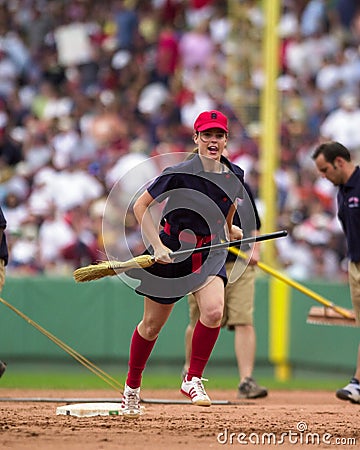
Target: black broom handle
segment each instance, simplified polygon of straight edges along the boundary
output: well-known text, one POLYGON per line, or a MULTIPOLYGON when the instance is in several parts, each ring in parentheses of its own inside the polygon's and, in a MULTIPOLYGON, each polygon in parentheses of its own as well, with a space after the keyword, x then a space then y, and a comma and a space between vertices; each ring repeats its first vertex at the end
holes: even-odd
POLYGON ((212 245, 190 249, 183 250, 175 252, 171 252, 169 255, 172 259, 178 256, 187 255, 204 251, 209 250, 220 249, 224 249, 229 247, 240 246, 240 245, 263 241, 282 237, 286 237, 288 233, 287 230, 283 230, 265 234, 246 238, 239 240, 229 241, 212 245))

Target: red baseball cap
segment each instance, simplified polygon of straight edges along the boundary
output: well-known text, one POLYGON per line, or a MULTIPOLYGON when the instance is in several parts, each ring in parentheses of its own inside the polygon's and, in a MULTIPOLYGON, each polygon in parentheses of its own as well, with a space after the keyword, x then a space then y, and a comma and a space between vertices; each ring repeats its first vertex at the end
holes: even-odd
POLYGON ((212 128, 219 128, 228 133, 228 121, 226 116, 220 112, 216 110, 212 110, 210 111, 205 111, 200 114, 197 118, 194 123, 194 127, 195 131, 203 131, 212 128))

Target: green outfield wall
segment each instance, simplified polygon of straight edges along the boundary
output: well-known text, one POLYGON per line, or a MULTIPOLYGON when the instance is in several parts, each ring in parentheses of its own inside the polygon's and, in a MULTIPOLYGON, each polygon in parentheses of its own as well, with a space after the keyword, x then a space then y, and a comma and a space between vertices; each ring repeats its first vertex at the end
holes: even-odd
MULTIPOLYGON (((127 361, 130 337, 142 314, 142 298, 118 278, 108 278, 88 283, 76 283, 70 278, 29 277, 21 278, 8 277, 2 295, 4 299, 48 332, 90 360, 127 361)), ((349 327, 309 325, 306 320, 310 307, 318 304, 295 289, 283 289, 278 285, 273 285, 274 280, 264 277, 258 277, 256 285, 255 316, 257 339, 257 364, 290 367, 310 367, 323 370, 353 370, 359 341, 359 329, 349 327)), ((26 320, 4 305, 0 303, 0 359, 9 360, 68 359, 69 355, 26 320)), ((184 333, 188 317, 187 301, 183 298, 175 307, 154 348, 151 360, 163 362, 174 360, 183 361, 184 333)), ((348 285, 344 284, 319 283, 306 283, 306 286, 330 300, 347 308, 351 307, 348 285)), ((233 332, 223 329, 211 359, 220 366, 235 362, 233 348, 233 332)))

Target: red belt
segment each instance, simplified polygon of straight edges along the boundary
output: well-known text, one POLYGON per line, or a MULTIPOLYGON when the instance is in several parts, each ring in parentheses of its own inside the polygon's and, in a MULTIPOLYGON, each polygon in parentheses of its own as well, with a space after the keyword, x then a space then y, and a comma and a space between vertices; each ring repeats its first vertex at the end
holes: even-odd
MULTIPOLYGON (((205 244, 209 243, 214 239, 215 235, 211 235, 201 236, 183 230, 176 234, 179 238, 179 240, 184 242, 189 243, 195 244, 195 248, 201 247, 205 244)), ((200 273, 202 264, 202 252, 192 253, 192 273, 200 273)), ((171 226, 167 221, 164 226, 164 232, 169 235, 173 234, 175 233, 171 233, 171 226)))

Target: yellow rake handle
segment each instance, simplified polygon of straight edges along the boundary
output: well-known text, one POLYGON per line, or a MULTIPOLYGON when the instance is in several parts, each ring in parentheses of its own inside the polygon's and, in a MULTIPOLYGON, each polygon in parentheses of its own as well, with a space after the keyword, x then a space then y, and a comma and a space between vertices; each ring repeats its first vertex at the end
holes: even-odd
MULTIPOLYGON (((353 319, 352 314, 348 311, 338 306, 306 287, 295 281, 278 271, 264 263, 259 261, 257 265, 260 269, 269 274, 282 281, 318 302, 323 305, 332 309, 344 317, 349 319, 353 319)), ((248 255, 244 252, 234 247, 229 247, 229 251, 234 254, 244 259, 248 259, 248 255)))

